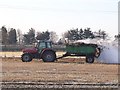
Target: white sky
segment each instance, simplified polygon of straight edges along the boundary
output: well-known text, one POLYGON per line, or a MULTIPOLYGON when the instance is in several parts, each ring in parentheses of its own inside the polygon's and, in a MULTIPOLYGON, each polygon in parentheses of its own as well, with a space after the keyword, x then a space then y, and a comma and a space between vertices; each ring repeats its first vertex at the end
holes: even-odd
POLYGON ((101 29, 104 30, 111 35, 114 35, 118 33, 118 1, 120 0, 0 0, 0 27, 4 25, 8 28, 13 28, 17 29, 19 28, 24 33, 28 32, 28 31, 31 27, 35 29, 37 31, 46 31, 47 29, 50 31, 54 31, 58 33, 59 35, 64 32, 73 28, 83 28, 89 27, 94 31, 101 29))

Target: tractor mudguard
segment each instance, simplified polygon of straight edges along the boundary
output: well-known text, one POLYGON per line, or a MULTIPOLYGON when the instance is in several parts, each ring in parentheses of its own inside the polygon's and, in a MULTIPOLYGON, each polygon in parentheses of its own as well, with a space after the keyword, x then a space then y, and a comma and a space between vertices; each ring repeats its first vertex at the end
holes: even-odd
POLYGON ((45 51, 51 51, 55 53, 55 51, 54 50, 49 48, 46 48, 42 50, 40 54, 41 56, 39 57, 43 57, 42 56, 45 51))

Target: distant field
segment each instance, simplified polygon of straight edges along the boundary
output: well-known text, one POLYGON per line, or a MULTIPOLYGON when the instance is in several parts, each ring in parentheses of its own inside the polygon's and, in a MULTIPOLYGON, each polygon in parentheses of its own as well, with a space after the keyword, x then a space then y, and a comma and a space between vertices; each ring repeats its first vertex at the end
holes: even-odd
MULTIPOLYGON (((23 52, 19 52, 17 51, 15 52, 0 52, 0 57, 21 57, 22 53, 23 52)), ((57 52, 57 54, 56 52, 57 56, 60 56, 66 52, 57 52)))
POLYGON ((6 57, 4 56, 9 57, 20 57, 22 54, 22 52, 0 52, 0 57, 6 57))

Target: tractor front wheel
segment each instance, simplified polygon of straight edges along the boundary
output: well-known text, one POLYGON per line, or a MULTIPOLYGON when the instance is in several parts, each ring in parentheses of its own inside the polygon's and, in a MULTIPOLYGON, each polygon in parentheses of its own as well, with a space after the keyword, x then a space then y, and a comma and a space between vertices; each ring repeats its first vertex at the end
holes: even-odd
POLYGON ((24 54, 23 54, 21 58, 23 62, 28 62, 32 61, 32 56, 30 54, 26 53, 24 54))
POLYGON ((55 52, 51 51, 45 51, 42 56, 43 61, 46 62, 54 62, 56 60, 56 56, 55 52))

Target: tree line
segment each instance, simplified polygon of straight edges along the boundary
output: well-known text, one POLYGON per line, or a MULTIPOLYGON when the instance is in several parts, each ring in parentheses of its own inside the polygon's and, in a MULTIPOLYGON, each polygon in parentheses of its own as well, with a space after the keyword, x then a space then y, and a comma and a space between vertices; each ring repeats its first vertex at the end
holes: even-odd
POLYGON ((78 40, 91 38, 91 39, 99 37, 100 38, 106 39, 107 35, 108 34, 104 31, 100 30, 96 32, 92 32, 91 28, 86 28, 84 29, 80 28, 82 29, 75 28, 77 29, 72 29, 67 31, 64 36, 66 37, 64 38, 68 38, 70 40, 78 40))
POLYGON ((57 32, 51 31, 50 33, 48 30, 43 32, 35 32, 35 29, 31 28, 29 30, 26 34, 22 34, 22 31, 19 29, 15 30, 17 29, 11 28, 8 29, 4 26, 3 25, 0 29, 0 33, 1 37, 0 36, 0 41, 3 45, 16 44, 32 44, 36 42, 38 40, 50 40, 54 43, 57 41, 58 37, 56 33, 57 32))
MULTIPOLYGON (((22 31, 19 29, 15 30, 17 29, 11 28, 8 29, 4 26, 3 25, 0 29, 0 35, 1 33, 0 41, 3 45, 16 44, 32 44, 36 42, 38 40, 50 40, 54 43, 56 43, 58 41, 59 45, 60 44, 64 43, 65 38, 67 38, 69 40, 80 40, 89 38, 93 39, 94 38, 100 38, 105 39, 109 36, 108 35, 104 30, 101 30, 101 29, 95 32, 92 31, 91 28, 79 29, 78 28, 74 29, 67 30, 67 31, 63 33, 62 38, 61 38, 58 40, 58 36, 55 31, 51 31, 51 32, 48 30, 47 30, 43 32, 36 32, 34 28, 30 28, 28 32, 26 34, 22 34, 22 31)), ((115 35, 115 38, 118 38, 120 35, 115 35)))
POLYGON ((17 37, 16 34, 16 30, 13 28, 11 28, 9 32, 7 31, 6 27, 2 26, 1 30, 0 34, 1 32, 1 38, 0 39, 2 44, 9 44, 7 43, 11 44, 15 44, 17 42, 17 38, 16 40, 17 37))

